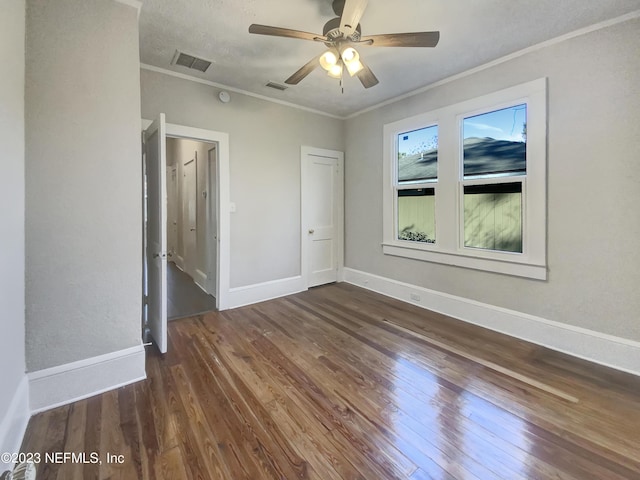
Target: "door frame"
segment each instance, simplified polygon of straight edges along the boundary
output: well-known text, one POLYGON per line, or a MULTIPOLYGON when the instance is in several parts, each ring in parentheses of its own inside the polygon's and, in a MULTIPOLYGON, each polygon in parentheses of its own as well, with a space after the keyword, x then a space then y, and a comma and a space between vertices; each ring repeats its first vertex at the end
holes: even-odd
MULTIPOLYGON (((187 139, 212 143, 217 143, 218 154, 217 201, 217 240, 218 244, 217 253, 216 286, 215 297, 217 310, 224 310, 229 308, 230 273, 230 169, 229 142, 229 133, 221 132, 174 124, 166 123, 166 137, 187 139)), ((146 119, 142 119, 143 130, 147 128, 152 122, 146 119)))
POLYGON ((217 229, 218 233, 217 238, 218 243, 217 254, 216 289, 215 293, 216 307, 220 310, 226 309, 230 282, 230 183, 229 160, 229 135, 226 133, 167 123, 166 128, 167 137, 188 139, 212 143, 217 143, 218 155, 218 184, 216 189, 217 197, 217 229))
POLYGON ((218 254, 218 232, 213 230, 213 225, 218 226, 219 204, 218 195, 219 178, 218 155, 219 145, 217 144, 207 150, 206 182, 207 196, 205 204, 206 206, 206 242, 205 249, 206 253, 207 279, 207 291, 216 293, 218 281, 217 269, 218 254))
POLYGON ((311 179, 308 174, 307 163, 309 156, 336 158, 338 167, 336 187, 333 200, 336 216, 335 247, 337 266, 337 280, 342 282, 344 267, 344 152, 306 146, 301 146, 301 229, 300 233, 301 245, 301 273, 305 288, 309 288, 310 278, 309 245, 308 240, 309 218, 307 213, 309 185, 311 179))

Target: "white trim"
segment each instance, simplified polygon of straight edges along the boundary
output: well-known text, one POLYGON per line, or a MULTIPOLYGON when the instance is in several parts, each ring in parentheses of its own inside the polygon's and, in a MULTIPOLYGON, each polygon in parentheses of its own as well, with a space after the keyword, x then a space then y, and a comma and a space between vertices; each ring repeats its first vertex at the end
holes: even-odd
POLYGON ((139 21, 142 6, 142 2, 137 0, 113 0, 117 3, 123 4, 131 7, 137 10, 137 18, 139 21))
POLYGON ((368 112, 419 94, 474 74, 531 53, 580 36, 584 35, 622 23, 635 19, 640 17, 640 9, 627 14, 597 23, 528 47, 473 68, 451 76, 409 92, 389 99, 351 114, 347 115, 344 119, 351 119, 368 112))
POLYGON ((443 252, 431 251, 411 246, 398 246, 394 244, 390 244, 382 243, 383 254, 418 260, 438 263, 472 269, 528 278, 539 280, 546 280, 547 276, 547 267, 544 265, 528 264, 519 262, 514 262, 476 257, 449 252, 443 252))
POLYGON ((230 91, 255 98, 277 104, 293 108, 336 119, 344 120, 344 117, 332 114, 322 111, 281 100, 258 94, 227 85, 218 83, 181 73, 150 65, 141 63, 139 68, 146 70, 167 75, 186 80, 230 91))
POLYGON ((424 288, 349 268, 345 268, 345 282, 350 283, 405 302, 502 333, 564 353, 625 372, 640 376, 640 342, 635 341, 574 326, 452 295, 424 288), (412 300, 412 295, 420 297, 419 301, 412 300))
POLYGON ((146 379, 145 364, 145 350, 143 345, 138 345, 126 349, 34 372, 28 374, 30 398, 30 407, 32 414, 77 401, 142 380, 146 379))
MULTIPOLYGON (((26 375, 24 375, 17 388, 11 401, 9 406, 0 423, 0 452, 6 452, 11 453, 20 451, 20 447, 30 418, 29 397, 29 383, 26 375)), ((0 460, 0 473, 13 468, 14 464, 5 463, 0 460)))
POLYGON ((207 275, 199 269, 196 268, 195 273, 195 277, 194 281, 204 292, 209 293, 206 287, 207 283, 207 275))
POLYGON ((307 290, 305 283, 302 276, 297 276, 245 286, 230 288, 228 302, 226 308, 235 308, 277 298, 307 290))

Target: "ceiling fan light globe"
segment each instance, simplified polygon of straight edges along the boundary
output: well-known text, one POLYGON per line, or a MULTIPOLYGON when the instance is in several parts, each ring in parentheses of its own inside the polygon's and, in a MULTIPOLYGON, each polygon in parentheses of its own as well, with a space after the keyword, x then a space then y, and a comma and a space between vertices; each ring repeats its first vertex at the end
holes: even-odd
POLYGON ((338 57, 333 51, 329 50, 320 56, 319 62, 323 69, 330 71, 331 68, 337 65, 338 61, 338 57))
POLYGON ((343 69, 342 64, 338 63, 339 64, 334 65, 329 69, 328 70, 328 75, 333 78, 340 79, 342 76, 343 69))
POLYGON ((359 59, 359 55, 357 51, 352 47, 348 47, 342 51, 342 56, 341 54, 342 60, 346 63, 344 64, 351 62, 360 60, 359 59))
POLYGON ((354 76, 364 68, 362 63, 358 60, 357 59, 349 62, 345 62, 345 65, 350 76, 354 76))

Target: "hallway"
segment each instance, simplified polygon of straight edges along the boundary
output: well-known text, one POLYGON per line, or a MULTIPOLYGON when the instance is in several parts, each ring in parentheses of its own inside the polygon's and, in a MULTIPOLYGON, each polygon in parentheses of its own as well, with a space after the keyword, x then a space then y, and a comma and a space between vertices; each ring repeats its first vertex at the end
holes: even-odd
POLYGON ((179 269, 173 262, 167 262, 167 314, 168 320, 173 320, 192 316, 216 310, 216 302, 214 297, 204 292, 200 287, 196 285, 192 278, 184 272, 179 269))

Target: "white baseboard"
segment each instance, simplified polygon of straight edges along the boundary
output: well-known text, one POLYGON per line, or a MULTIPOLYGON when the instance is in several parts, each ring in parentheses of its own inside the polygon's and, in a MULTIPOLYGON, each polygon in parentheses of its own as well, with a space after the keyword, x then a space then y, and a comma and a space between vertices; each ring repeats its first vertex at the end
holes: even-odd
MULTIPOLYGON (((7 411, 4 414, 0 422, 0 452, 15 453, 19 451, 30 416, 29 397, 29 384, 26 374, 20 382, 7 411)), ((0 460, 0 473, 12 469, 14 465, 0 460)))
POLYGON ((146 378, 144 345, 133 347, 103 355, 34 372, 28 374, 29 384, 30 407, 33 414, 96 395, 146 378))
POLYGON ((230 288, 227 297, 226 304, 219 306, 220 310, 235 308, 268 300, 308 290, 302 276, 298 276, 288 278, 275 280, 267 282, 240 287, 230 288))
POLYGON ((194 282, 204 291, 208 293, 206 286, 207 284, 207 276, 205 273, 198 269, 196 269, 195 272, 194 282))
POLYGON ((573 326, 523 313, 416 286, 345 267, 344 272, 344 281, 349 283, 440 313, 533 343, 599 364, 640 376, 640 342, 630 340, 578 327, 573 326))

